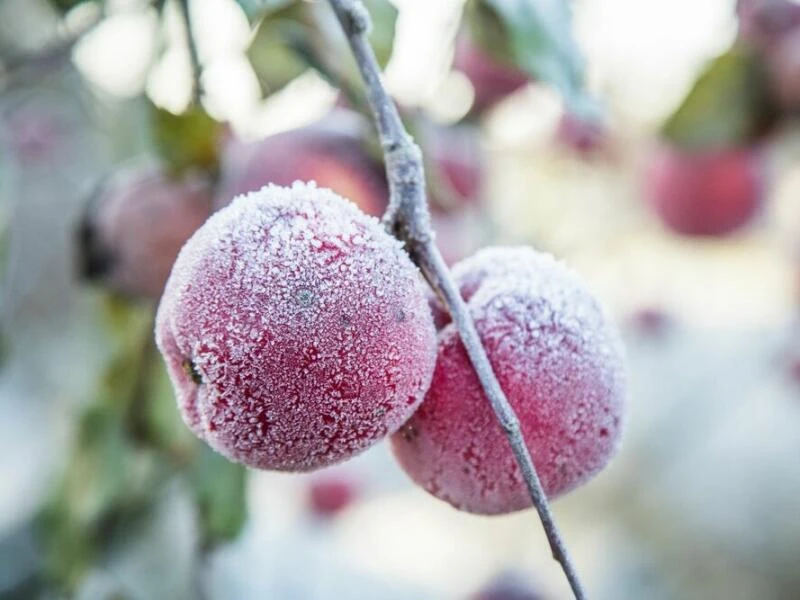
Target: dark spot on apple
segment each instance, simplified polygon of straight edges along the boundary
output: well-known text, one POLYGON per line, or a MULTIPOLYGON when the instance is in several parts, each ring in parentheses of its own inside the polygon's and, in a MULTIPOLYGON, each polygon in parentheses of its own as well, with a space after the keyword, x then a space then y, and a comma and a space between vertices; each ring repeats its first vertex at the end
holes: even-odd
POLYGON ((310 290, 304 289, 298 291, 297 296, 297 300, 301 307, 307 307, 312 304, 314 299, 313 294, 310 290))

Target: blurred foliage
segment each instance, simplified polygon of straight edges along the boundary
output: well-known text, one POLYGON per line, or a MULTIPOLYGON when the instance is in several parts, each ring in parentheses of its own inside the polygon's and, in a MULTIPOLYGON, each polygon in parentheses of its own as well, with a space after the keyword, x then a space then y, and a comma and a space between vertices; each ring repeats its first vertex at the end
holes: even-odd
POLYGON ((597 103, 587 95, 583 87, 584 79, 584 60, 572 34, 571 8, 567 0, 551 0, 535 2, 528 0, 471 0, 466 15, 471 36, 481 48, 501 64, 515 67, 528 74, 534 79, 553 85, 563 96, 571 112, 581 116, 594 118, 597 111, 597 103))
POLYGON ((308 62, 303 58, 304 53, 308 52, 314 38, 313 26, 309 19, 306 7, 300 2, 283 2, 283 6, 275 7, 259 21, 256 27, 255 33, 248 49, 247 55, 256 74, 264 97, 278 91, 309 68, 308 62))
POLYGON ((96 397, 87 407, 78 422, 72 454, 62 481, 50 502, 39 516, 38 523, 49 577, 69 590, 75 588, 108 538, 115 521, 143 507, 163 475, 162 467, 152 452, 141 451, 130 434, 128 418, 133 404, 138 404, 139 398, 134 397, 139 388, 141 349, 150 343, 150 319, 146 311, 127 306, 120 301, 109 298, 107 305, 107 322, 116 339, 116 348, 103 379, 99 384, 96 397))
MULTIPOLYGON (((342 88, 345 94, 352 96, 354 89, 361 89, 360 80, 353 60, 333 14, 327 5, 296 0, 269 2, 258 11, 261 17, 257 24, 247 55, 256 74, 264 97, 276 92, 310 68, 315 69, 333 85, 342 88)), ((384 0, 367 0, 365 4, 370 12, 373 25, 369 36, 379 63, 382 67, 388 62, 393 48, 397 9, 390 3, 384 0)))
POLYGON ((370 14, 372 25, 369 38, 379 64, 381 67, 385 67, 391 55, 393 47, 396 22, 398 14, 397 10, 392 3, 384 0, 364 0, 365 5, 370 14))
POLYGON ((195 458, 188 471, 189 481, 199 508, 203 538, 202 543, 204 547, 210 547, 218 542, 235 538, 244 526, 246 518, 246 498, 245 494, 246 472, 242 466, 231 462, 203 444, 199 447, 195 458))
POLYGON ((298 0, 236 0, 237 4, 241 7, 250 20, 254 21, 263 16, 283 9, 295 3, 298 0))
POLYGON ((62 14, 66 14, 68 12, 72 9, 79 5, 88 3, 97 4, 99 0, 49 0, 50 4, 58 11, 62 14))
POLYGON ((220 124, 216 121, 200 106, 192 104, 182 114, 175 114, 151 104, 153 143, 156 150, 163 160, 170 172, 177 175, 188 169, 198 168, 214 174, 218 171, 218 150, 222 129, 220 124))
POLYGON ((737 45, 710 62, 697 79, 681 104, 665 123, 662 130, 663 135, 680 146, 692 148, 704 147, 735 146, 751 143, 759 138, 773 126, 778 117, 778 111, 769 94, 763 62, 751 51, 737 45))
POLYGON ((104 555, 120 528, 152 508, 160 490, 174 477, 185 478, 193 490, 198 505, 204 547, 210 548, 220 541, 235 537, 243 527, 246 517, 244 468, 219 456, 192 435, 183 424, 175 408, 173 392, 152 339, 152 308, 109 297, 106 304, 106 328, 113 336, 115 349, 96 396, 87 406, 77 424, 71 457, 66 470, 50 501, 37 518, 37 532, 44 554, 47 577, 66 590, 74 590, 95 561, 104 555))

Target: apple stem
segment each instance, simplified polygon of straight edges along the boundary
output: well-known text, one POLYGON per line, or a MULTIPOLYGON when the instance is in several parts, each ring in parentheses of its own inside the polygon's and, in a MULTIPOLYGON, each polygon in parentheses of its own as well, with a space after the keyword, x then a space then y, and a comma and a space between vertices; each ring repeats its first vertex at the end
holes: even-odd
POLYGON ((178 0, 177 4, 183 25, 186 44, 189 54, 192 76, 192 101, 194 105, 200 106, 201 98, 203 92, 202 79, 202 67, 192 25, 192 18, 189 0, 178 0))
POLYGON ((328 0, 349 42, 366 88, 367 97, 374 116, 385 158, 390 195, 389 205, 383 219, 386 228, 399 239, 405 242, 410 255, 450 313, 483 389, 510 444, 533 503, 539 515, 554 558, 561 566, 576 599, 584 600, 586 596, 567 548, 555 522, 531 456, 522 436, 519 420, 499 384, 468 309, 434 241, 426 195, 422 152, 405 129, 395 105, 382 83, 378 64, 368 39, 371 24, 369 14, 360 0, 328 0))

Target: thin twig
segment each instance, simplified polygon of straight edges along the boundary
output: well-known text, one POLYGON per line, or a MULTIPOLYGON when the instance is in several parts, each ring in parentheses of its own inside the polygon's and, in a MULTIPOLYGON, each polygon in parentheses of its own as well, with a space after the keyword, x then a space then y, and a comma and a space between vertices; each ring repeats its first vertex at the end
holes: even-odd
POLYGON ((193 31, 191 11, 189 5, 189 0, 178 0, 177 2, 180 14, 183 22, 187 48, 189 53, 192 75, 192 99, 194 104, 199 106, 203 90, 201 78, 202 76, 202 67, 196 42, 193 31))
POLYGON ((560 563, 576 599, 584 600, 586 596, 564 542, 555 523, 533 461, 522 436, 519 421, 497 380, 468 309, 450 275, 447 267, 433 240, 425 189, 423 164, 420 150, 406 131, 395 106, 381 82, 379 67, 367 37, 370 25, 369 15, 360 0, 329 0, 349 42, 367 89, 367 96, 375 118, 386 161, 387 176, 390 188, 390 201, 384 220, 387 229, 406 243, 410 254, 432 287, 447 306, 485 393, 506 435, 548 539, 554 559, 560 563))

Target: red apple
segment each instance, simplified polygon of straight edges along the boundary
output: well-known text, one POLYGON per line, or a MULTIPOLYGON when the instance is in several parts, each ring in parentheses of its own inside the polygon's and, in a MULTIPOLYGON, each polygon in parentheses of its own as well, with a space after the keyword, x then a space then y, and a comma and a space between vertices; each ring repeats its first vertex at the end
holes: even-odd
POLYGON ((358 487, 353 480, 341 475, 321 475, 314 478, 308 483, 307 492, 307 501, 308 509, 314 517, 321 519, 330 519, 336 516, 353 503, 358 495, 358 487))
POLYGON ((583 118, 571 112, 563 112, 556 130, 556 142, 582 157, 587 158, 597 154, 606 148, 609 141, 607 130, 601 122, 583 118))
POLYGON ((470 600, 544 600, 545 596, 541 592, 528 578, 517 572, 513 571, 507 571, 499 574, 486 583, 480 590, 470 597, 470 600))
POLYGON ((374 216, 381 216, 388 203, 388 188, 382 164, 367 152, 358 119, 354 119, 345 111, 334 111, 332 115, 316 124, 276 134, 253 143, 248 143, 233 139, 229 140, 222 153, 221 179, 215 202, 216 209, 227 205, 237 195, 257 190, 270 183, 282 186, 289 186, 296 181, 315 181, 319 187, 328 188, 354 203, 365 212, 374 216))
POLYGON ((468 35, 463 34, 457 37, 453 65, 454 69, 461 72, 468 78, 474 89, 474 98, 471 113, 478 116, 484 113, 506 97, 526 85, 531 79, 527 74, 511 66, 505 65, 499 62, 476 45, 468 35))
POLYGON ((642 307, 634 311, 629 317, 628 321, 632 329, 637 333, 645 337, 660 338, 667 333, 673 324, 673 318, 665 309, 658 306, 651 306, 647 307, 642 307))
POLYGON ((775 98, 780 106, 789 111, 800 109, 800 28, 784 36, 771 47, 766 57, 770 81, 775 98))
POLYGON ((682 149, 668 145, 661 145, 653 153, 646 168, 644 182, 644 193, 647 201, 665 225, 677 233, 693 236, 718 236, 730 233, 751 221, 760 208, 764 194, 764 170, 762 161, 757 151, 746 147, 735 147, 701 150, 682 149))
POLYGON ((800 4, 787 0, 739 0, 737 7, 737 14, 739 18, 739 36, 745 42, 761 52, 768 50, 794 29, 800 26, 800 4))
POLYGON ((130 296, 156 298, 160 296, 179 251, 188 238, 204 223, 211 211, 211 187, 207 178, 195 173, 188 173, 180 177, 171 177, 157 164, 138 164, 119 170, 102 185, 93 200, 81 226, 80 236, 81 272, 88 279, 98 279, 115 291, 130 296))
POLYGON ((431 207, 434 211, 449 212, 480 203, 484 185, 485 160, 478 130, 472 125, 449 126, 430 125, 423 130, 421 138, 425 157, 431 207))

